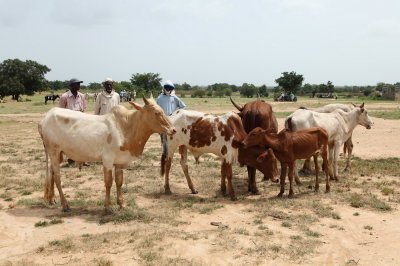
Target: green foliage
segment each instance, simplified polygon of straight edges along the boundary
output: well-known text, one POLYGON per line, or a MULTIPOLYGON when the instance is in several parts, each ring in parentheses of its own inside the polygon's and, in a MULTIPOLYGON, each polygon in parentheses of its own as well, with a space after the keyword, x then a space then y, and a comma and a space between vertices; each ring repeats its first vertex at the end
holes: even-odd
POLYGON ((370 89, 365 89, 363 92, 364 96, 369 96, 371 94, 372 90, 370 89))
POLYGON ((103 85, 101 83, 93 82, 88 85, 88 89, 92 90, 93 91, 98 91, 102 89, 103 87, 103 85))
POLYGON ((296 93, 299 88, 304 80, 303 75, 297 74, 295 74, 297 73, 293 71, 289 73, 287 72, 283 72, 281 77, 275 80, 275 81, 279 86, 283 88, 284 91, 289 93, 291 92, 296 93))
POLYGON ((250 98, 254 96, 257 92, 257 87, 255 85, 246 83, 242 83, 244 84, 239 88, 240 93, 242 96, 250 98))
POLYGON ((265 85, 263 85, 259 87, 258 91, 261 97, 268 97, 269 95, 268 91, 267 90, 267 86, 265 85))
POLYGON ((48 89, 49 87, 51 91, 65 90, 69 89, 69 81, 65 80, 66 81, 55 80, 53 81, 47 81, 47 82, 48 89))
POLYGON ((205 90, 201 89, 198 89, 194 91, 191 96, 193 98, 199 97, 200 98, 204 97, 206 93, 205 90))
POLYGON ((0 98, 4 98, 6 96, 12 96, 14 100, 19 100, 22 94, 30 95, 34 95, 34 92, 39 91, 44 91, 46 88, 46 80, 44 75, 51 70, 47 66, 43 65, 31 60, 22 61, 18 59, 8 59, 3 61, 0 65, 0 98))
POLYGON ((135 86, 142 89, 146 92, 157 91, 161 91, 161 84, 162 78, 161 78, 159 73, 146 73, 142 74, 136 73, 137 74, 133 74, 131 79, 130 80, 133 86, 135 86))

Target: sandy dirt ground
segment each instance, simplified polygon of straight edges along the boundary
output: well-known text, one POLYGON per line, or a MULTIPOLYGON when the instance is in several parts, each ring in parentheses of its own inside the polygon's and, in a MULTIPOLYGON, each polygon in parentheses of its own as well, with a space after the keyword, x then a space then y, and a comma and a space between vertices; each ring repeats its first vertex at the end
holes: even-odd
MULTIPOLYGON (((48 245, 49 241, 70 237, 77 238, 85 234, 98 234, 110 232, 122 232, 132 229, 132 224, 100 224, 85 220, 84 214, 64 218, 64 223, 42 228, 33 227, 35 223, 48 216, 60 212, 60 208, 34 208, 18 207, 10 208, 7 202, 1 200, 0 221, 0 263, 22 264, 26 261, 46 265, 79 265, 83 262, 92 261, 99 257, 105 257, 115 265, 129 265, 152 264, 143 262, 124 242, 112 246, 107 252, 102 249, 100 255, 94 251, 79 250, 71 253, 60 254, 56 253, 43 255, 37 251, 39 247, 48 245)), ((337 203, 334 207, 335 212, 340 213, 339 226, 346 230, 339 230, 328 226, 332 219, 323 218, 313 225, 313 230, 322 232, 322 236, 318 239, 324 243, 304 259, 294 261, 284 256, 269 257, 265 260, 260 259, 256 264, 267 265, 291 265, 295 264, 314 265, 400 265, 400 212, 397 208, 390 212, 379 212, 363 208, 361 216, 354 216, 355 209, 350 206, 337 203), (362 227, 367 224, 373 227, 373 232, 362 227)), ((177 257, 187 259, 180 264, 184 265, 189 261, 196 265, 250 265, 254 263, 252 255, 232 247, 234 251, 218 249, 218 234, 211 234, 210 238, 203 238, 197 241, 171 239, 167 236, 160 241, 167 243, 162 252, 170 257, 177 257)), ((355 130, 353 136, 354 148, 353 155, 365 159, 395 157, 400 157, 400 120, 373 118, 375 124, 371 131, 359 126, 355 130)), ((224 207, 216 210, 209 214, 187 213, 183 211, 180 215, 183 222, 176 230, 187 233, 200 232, 214 229, 209 221, 217 221, 232 228, 247 228, 255 219, 248 211, 248 202, 239 201, 231 204, 224 200, 224 207)), ((282 228, 280 220, 269 217, 264 221, 268 224, 268 228, 280 232, 274 236, 282 239, 283 246, 289 243, 290 228, 282 228)), ((37 114, 24 114, 22 115, 1 115, 0 118, 10 118, 22 121, 31 121, 35 126, 42 116, 37 114)), ((255 247, 259 244, 243 235, 236 235, 236 243, 243 247, 255 247)), ((143 206, 151 205, 154 199, 138 194, 137 201, 138 205, 143 206)), ((187 194, 185 183, 175 184, 175 194, 187 194)), ((139 224, 134 225, 136 229, 145 231, 155 228, 153 224, 139 224)), ((101 189, 99 193, 103 193, 102 180, 98 179, 92 185, 101 189)), ((281 128, 285 119, 278 119, 281 128)), ((281 111, 293 111, 282 106, 281 111)), ((41 196, 41 192, 35 192, 34 196, 41 196)), ((33 128, 31 134, 37 134, 33 128)), ((103 265, 99 262, 90 264, 103 265)), ((260 196, 253 196, 254 200, 260 196)))

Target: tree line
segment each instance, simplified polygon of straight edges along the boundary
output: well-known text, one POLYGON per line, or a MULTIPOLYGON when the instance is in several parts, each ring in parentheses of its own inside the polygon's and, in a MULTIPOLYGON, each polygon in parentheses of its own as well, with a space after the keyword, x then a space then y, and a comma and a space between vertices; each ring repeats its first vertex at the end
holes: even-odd
MULTIPOLYGON (((220 97, 229 96, 233 93, 239 92, 242 97, 253 97, 257 95, 264 97, 268 97, 271 93, 275 94, 283 92, 289 94, 289 93, 314 96, 318 93, 324 94, 337 92, 362 93, 367 97, 374 89, 381 91, 391 86, 397 89, 400 87, 400 83, 393 84, 378 83, 377 86, 353 86, 335 87, 331 81, 323 84, 311 84, 307 83, 303 85, 304 76, 293 71, 284 73, 274 81, 278 85, 270 88, 265 85, 258 86, 248 83, 244 83, 240 86, 226 83, 217 83, 206 86, 191 85, 185 82, 181 84, 175 84, 177 91, 181 91, 185 95, 187 91, 192 97, 220 97)), ((31 60, 24 61, 17 59, 6 59, 0 65, 0 100, 7 96, 12 96, 12 99, 19 100, 21 95, 33 95, 35 92, 69 90, 69 83, 67 79, 63 81, 59 80, 47 81, 44 75, 52 70, 48 67, 31 60)), ((162 88, 161 83, 162 79, 159 73, 136 73, 131 76, 129 81, 114 82, 114 88, 117 92, 124 91, 131 91, 135 90, 138 94, 151 92, 155 95, 159 94, 162 88)), ((94 91, 102 90, 103 86, 100 82, 92 82, 85 86, 83 84, 81 89, 88 89, 94 91)))

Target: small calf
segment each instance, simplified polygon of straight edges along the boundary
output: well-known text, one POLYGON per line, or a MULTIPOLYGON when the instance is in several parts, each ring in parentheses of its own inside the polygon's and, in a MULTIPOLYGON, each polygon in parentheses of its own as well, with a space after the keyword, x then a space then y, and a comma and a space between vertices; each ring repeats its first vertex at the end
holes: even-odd
POLYGON ((255 146, 261 146, 268 149, 258 156, 257 161, 262 162, 267 158, 271 158, 271 151, 281 163, 280 187, 281 186, 278 197, 282 196, 284 192, 285 181, 287 168, 289 168, 289 183, 290 181, 289 197, 293 197, 293 171, 295 160, 300 159, 305 159, 313 156, 316 170, 316 177, 315 190, 319 191, 319 182, 318 177, 319 171, 317 159, 319 152, 323 159, 323 166, 322 166, 326 176, 326 192, 330 192, 330 186, 328 174, 328 159, 327 155, 328 139, 328 135, 326 131, 320 127, 316 127, 294 132, 291 132, 285 129, 278 133, 271 133, 267 130, 256 128, 251 131, 243 142, 244 148, 255 146))

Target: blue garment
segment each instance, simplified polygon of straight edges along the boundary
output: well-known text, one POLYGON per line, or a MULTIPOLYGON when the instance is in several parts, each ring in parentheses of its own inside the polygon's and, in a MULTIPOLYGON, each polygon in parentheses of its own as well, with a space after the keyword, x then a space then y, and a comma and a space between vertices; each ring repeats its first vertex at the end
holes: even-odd
POLYGON ((184 109, 186 106, 178 97, 174 95, 172 96, 168 96, 164 94, 160 94, 157 99, 157 104, 160 105, 166 115, 170 115, 177 109, 184 109))

